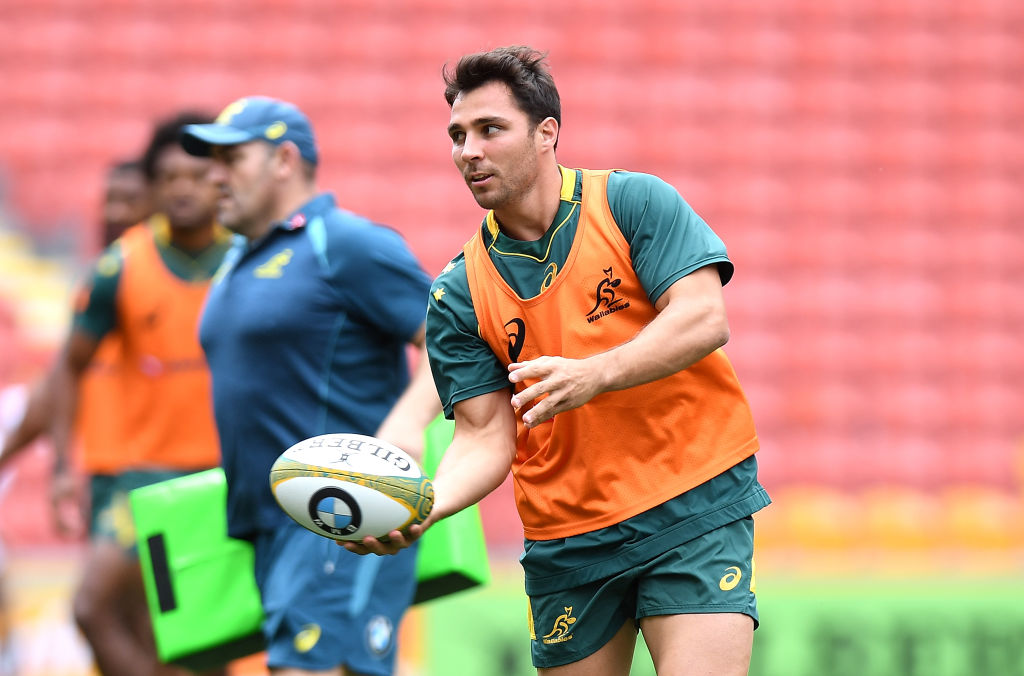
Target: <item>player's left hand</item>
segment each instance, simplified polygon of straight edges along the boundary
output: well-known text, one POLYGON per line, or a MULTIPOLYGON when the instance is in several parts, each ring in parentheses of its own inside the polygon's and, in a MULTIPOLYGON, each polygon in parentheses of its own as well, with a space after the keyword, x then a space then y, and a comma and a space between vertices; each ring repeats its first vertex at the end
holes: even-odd
POLYGON ((537 381, 512 397, 511 404, 517 411, 543 395, 547 395, 521 416, 527 428, 533 428, 562 412, 581 406, 602 391, 600 373, 595 372, 591 364, 586 360, 544 356, 534 360, 509 364, 509 380, 513 383, 537 381))
POLYGON ((405 532, 396 530, 389 533, 386 541, 370 536, 365 537, 361 542, 343 541, 336 541, 338 545, 342 546, 352 553, 363 555, 371 554, 382 555, 393 555, 411 546, 422 534, 424 529, 422 524, 417 524, 408 527, 405 532))

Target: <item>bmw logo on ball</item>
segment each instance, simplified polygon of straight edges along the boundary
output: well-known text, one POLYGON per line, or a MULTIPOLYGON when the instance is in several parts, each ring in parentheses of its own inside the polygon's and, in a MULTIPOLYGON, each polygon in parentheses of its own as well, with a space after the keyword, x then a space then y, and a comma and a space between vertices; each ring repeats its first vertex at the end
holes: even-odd
POLYGON ((316 491, 309 499, 309 515, 315 525, 323 531, 338 536, 345 536, 350 535, 358 530, 362 522, 361 510, 355 500, 345 491, 336 487, 326 487, 316 491))

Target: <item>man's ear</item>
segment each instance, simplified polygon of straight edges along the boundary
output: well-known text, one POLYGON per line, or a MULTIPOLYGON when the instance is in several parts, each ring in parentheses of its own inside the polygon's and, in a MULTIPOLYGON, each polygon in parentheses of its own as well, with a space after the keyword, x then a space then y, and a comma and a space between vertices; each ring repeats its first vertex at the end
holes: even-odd
POLYGON ((291 141, 285 141, 278 145, 275 154, 279 164, 278 170, 289 175, 302 172, 303 159, 297 145, 291 141))
POLYGON ((557 144, 559 129, 558 122, 552 117, 547 117, 538 124, 535 132, 538 138, 538 144, 545 149, 553 149, 557 144))

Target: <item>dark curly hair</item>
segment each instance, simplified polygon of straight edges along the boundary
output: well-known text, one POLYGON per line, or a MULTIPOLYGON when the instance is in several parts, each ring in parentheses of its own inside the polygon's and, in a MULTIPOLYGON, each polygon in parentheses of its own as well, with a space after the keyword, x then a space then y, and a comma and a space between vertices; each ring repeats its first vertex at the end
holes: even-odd
POLYGON ((166 147, 179 145, 179 139, 182 128, 187 125, 194 124, 207 124, 213 122, 213 116, 206 113, 194 111, 183 111, 171 117, 159 121, 154 128, 150 141, 143 154, 141 161, 143 172, 149 182, 153 182, 156 177, 156 170, 157 158, 166 147))
POLYGON ((509 46, 463 56, 453 69, 447 63, 441 71, 445 84, 445 98, 450 107, 460 93, 472 91, 492 81, 500 81, 507 85, 521 110, 526 114, 535 126, 548 117, 554 118, 561 126, 561 110, 559 94, 545 61, 548 55, 527 46, 509 46))

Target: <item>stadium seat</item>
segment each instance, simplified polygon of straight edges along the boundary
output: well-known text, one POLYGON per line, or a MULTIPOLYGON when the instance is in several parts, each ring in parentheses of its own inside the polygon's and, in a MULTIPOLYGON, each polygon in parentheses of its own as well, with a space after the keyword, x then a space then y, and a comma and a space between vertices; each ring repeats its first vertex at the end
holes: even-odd
MULTIPOLYGON (((797 502, 840 520, 867 509, 859 534, 911 550, 935 533, 909 533, 910 521, 885 521, 886 499, 916 519, 935 505, 925 491, 966 484, 1007 492, 1023 404, 1017 386, 1024 377, 1022 283, 1024 197, 1019 178, 1024 146, 1018 127, 1024 110, 1019 29, 1024 23, 1024 3, 1008 0, 944 3, 923 0, 835 5, 809 0, 790 0, 772 5, 735 0, 699 5, 660 0, 628 4, 607 0, 499 8, 471 16, 454 0, 392 4, 253 1, 243 22, 229 0, 184 0, 170 4, 109 0, 81 21, 81 12, 45 1, 15 3, 0 24, 0 60, 6 62, 4 128, 0 144, 12 205, 44 240, 72 217, 80 224, 96 217, 98 174, 109 161, 141 147, 153 119, 185 105, 216 111, 239 95, 261 93, 296 99, 315 120, 325 161, 319 178, 349 207, 397 227, 433 274, 459 249, 482 216, 450 164, 440 67, 469 51, 484 48, 480 35, 505 35, 547 49, 561 91, 564 117, 558 159, 569 166, 619 167, 656 173, 669 180, 724 239, 737 274, 724 291, 734 335, 726 348, 746 389, 762 436, 764 477, 776 486, 813 486, 797 502)), ((999 498, 967 492, 955 496, 952 521, 968 544, 967 529, 984 514, 1009 516, 999 498), (971 494, 988 505, 970 512, 971 494)), ((857 540, 779 506, 781 523, 793 519, 800 541, 849 544, 857 540)))

